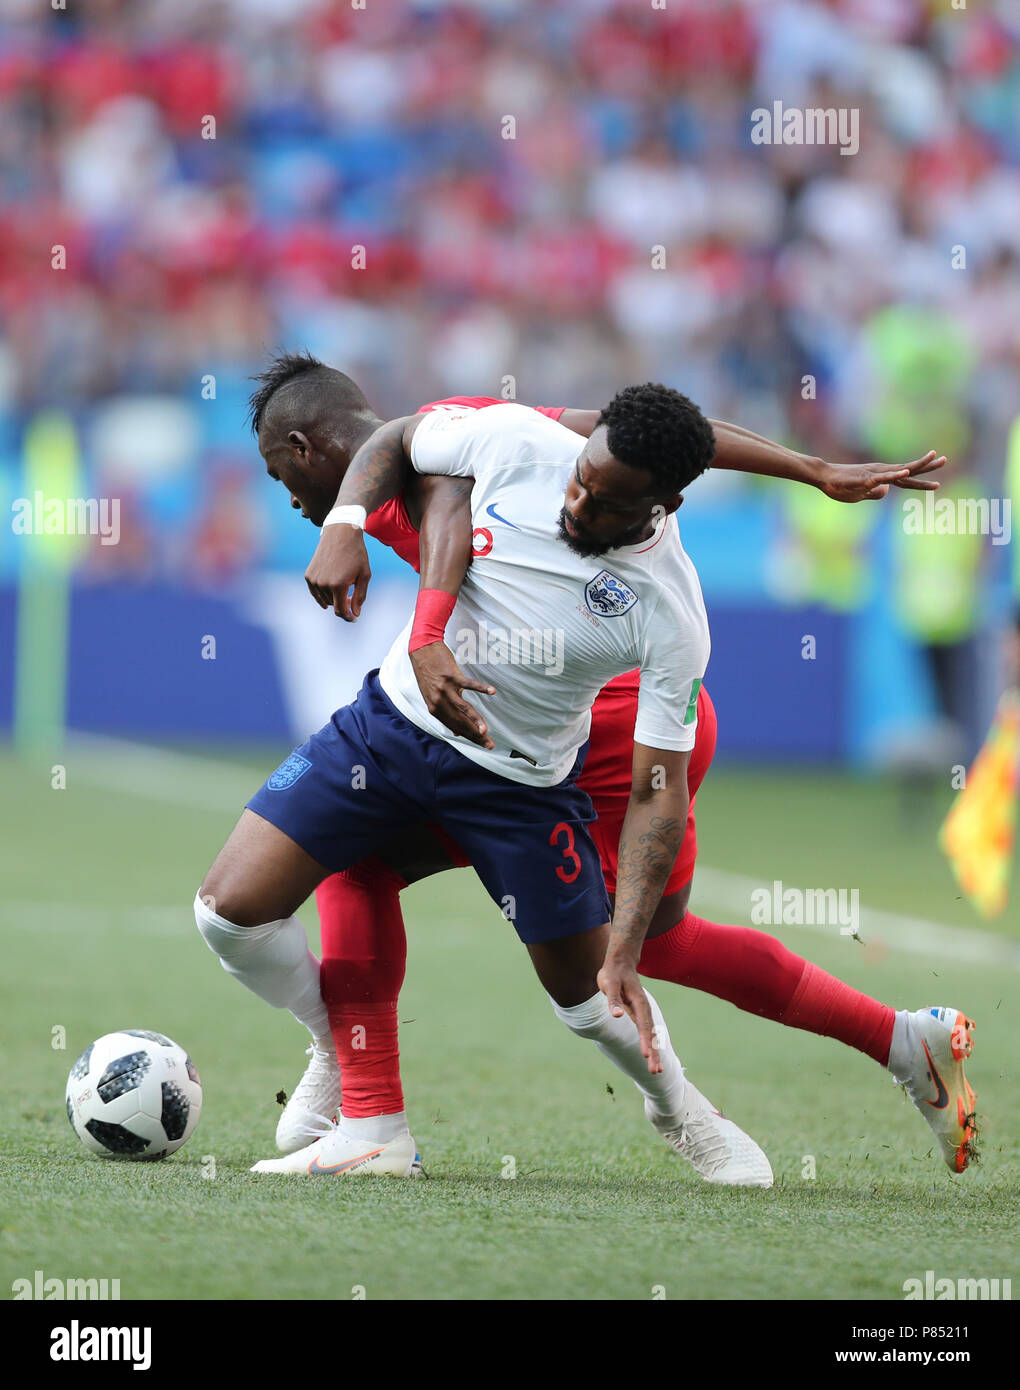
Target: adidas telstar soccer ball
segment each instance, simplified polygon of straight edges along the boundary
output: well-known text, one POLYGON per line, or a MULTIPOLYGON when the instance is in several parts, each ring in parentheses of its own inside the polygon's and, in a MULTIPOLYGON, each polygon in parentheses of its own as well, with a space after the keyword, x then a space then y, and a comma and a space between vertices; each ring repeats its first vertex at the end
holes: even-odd
POLYGON ((124 1030, 101 1036, 84 1051, 71 1069, 66 1090, 66 1114, 76 1135, 90 1151, 104 1157, 143 1160, 161 1159, 179 1149, 195 1130, 201 1111, 202 1091, 199 1075, 184 1049, 160 1033, 144 1030, 124 1030))

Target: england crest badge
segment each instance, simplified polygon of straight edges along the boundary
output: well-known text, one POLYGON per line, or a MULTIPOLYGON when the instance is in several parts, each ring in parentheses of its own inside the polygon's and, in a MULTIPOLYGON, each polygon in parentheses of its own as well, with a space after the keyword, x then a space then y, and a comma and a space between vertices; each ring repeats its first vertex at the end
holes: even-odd
POLYGON ((603 570, 586 585, 585 594, 588 607, 592 612, 602 617, 614 617, 621 616, 630 610, 638 601, 638 595, 628 586, 607 570, 603 570))
POLYGON ((276 770, 268 779, 266 785, 269 790, 285 790, 294 784, 312 765, 310 761, 296 752, 290 755, 276 770))

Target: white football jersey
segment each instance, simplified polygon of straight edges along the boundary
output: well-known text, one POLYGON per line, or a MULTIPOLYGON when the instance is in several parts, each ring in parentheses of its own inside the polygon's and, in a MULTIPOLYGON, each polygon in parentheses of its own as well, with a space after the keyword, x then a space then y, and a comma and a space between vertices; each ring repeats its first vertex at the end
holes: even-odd
POLYGON ((522 783, 551 787, 564 779, 589 735, 591 707, 600 689, 616 676, 640 667, 640 693, 634 741, 666 750, 689 750, 694 746, 697 696, 710 652, 707 616, 697 574, 681 543, 674 515, 661 518, 651 538, 592 558, 579 557, 559 538, 557 524, 568 482, 585 439, 523 405, 501 404, 477 410, 442 409, 423 415, 412 440, 412 463, 417 472, 472 476, 473 558, 446 630, 446 641, 466 675, 493 685, 498 694, 466 696, 485 718, 495 748, 489 751, 455 735, 428 713, 415 679, 407 650, 413 619, 395 641, 380 670, 380 682, 389 699, 410 721, 490 771, 522 783))

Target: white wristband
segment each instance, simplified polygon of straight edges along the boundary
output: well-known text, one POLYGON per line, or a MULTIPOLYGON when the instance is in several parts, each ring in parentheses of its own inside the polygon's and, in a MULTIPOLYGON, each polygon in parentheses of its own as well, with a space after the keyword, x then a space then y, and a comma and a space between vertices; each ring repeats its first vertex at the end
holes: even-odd
POLYGON ((335 506, 328 514, 323 523, 324 527, 333 524, 348 524, 354 526, 363 531, 367 520, 367 512, 363 506, 352 504, 335 506))

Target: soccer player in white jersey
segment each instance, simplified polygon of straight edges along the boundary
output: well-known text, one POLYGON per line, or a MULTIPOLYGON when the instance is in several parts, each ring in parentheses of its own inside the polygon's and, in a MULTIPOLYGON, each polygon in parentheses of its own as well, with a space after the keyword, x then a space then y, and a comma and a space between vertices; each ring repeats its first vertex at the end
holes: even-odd
MULTIPOLYGON (((290 756, 255 795, 202 885, 195 904, 198 927, 229 971, 271 1003, 288 1007, 317 1036, 325 1032, 317 968, 293 913, 326 875, 360 861, 405 826, 435 821, 455 836, 496 903, 507 908, 563 1023, 599 1046, 640 1087, 649 1121, 676 1148, 697 1134, 716 1146, 718 1181, 768 1186, 772 1171, 757 1144, 717 1113, 683 1074, 656 1003, 642 989, 635 968, 644 935, 679 849, 687 818, 687 761, 694 742, 697 692, 709 654, 708 626, 698 581, 672 520, 684 487, 712 461, 713 432, 693 402, 666 387, 648 386, 621 393, 611 407, 617 425, 584 441, 562 426, 520 406, 441 412, 391 422, 373 435, 358 473, 359 505, 327 520, 351 536, 382 499, 372 495, 372 462, 402 456, 418 471, 473 476, 472 511, 492 531, 493 547, 473 565, 449 614, 419 612, 355 700, 290 756), (498 629, 539 634, 542 660, 505 668, 500 701, 484 712, 489 730, 483 746, 457 736, 429 715, 414 679, 407 648, 439 623, 482 644, 498 629), (637 666, 641 672, 631 795, 621 838, 615 914, 612 923, 597 853, 588 832, 592 804, 576 785, 595 695, 611 678, 637 666), (556 659, 544 661, 546 632, 552 633, 556 659)), ((339 1126, 302 1152, 256 1165, 260 1171, 340 1173, 362 1168, 408 1173, 418 1160, 410 1134, 371 1133, 368 1120, 354 1132, 339 1126)))
MULTIPOLYGON (((756 1016, 836 1039, 894 1073, 937 1138, 942 1158, 954 1173, 964 1172, 974 1155, 975 1099, 962 1067, 972 1045, 973 1023, 956 1009, 897 1010, 833 977, 761 929, 709 921, 689 910, 698 849, 694 801, 712 761, 717 731, 714 705, 703 682, 698 695, 696 736, 688 765, 689 813, 683 843, 646 934, 637 969, 642 976, 708 992, 756 1016)), ((312 1039, 307 1067, 278 1118, 276 1145, 291 1154, 327 1131, 337 1111, 344 1121, 373 1118, 376 1128, 407 1128, 400 1073, 397 1001, 404 977, 407 950, 399 895, 409 883, 469 861, 452 837, 436 826, 420 826, 350 869, 326 877, 314 891, 322 938, 321 987, 332 1037, 312 1039)), ((446 616, 475 552, 484 557, 494 544, 490 526, 472 527, 470 501, 473 479, 409 472, 401 477, 402 453, 394 458, 393 495, 368 516, 364 530, 421 574, 420 604, 439 607, 438 618, 408 644, 425 707, 454 733, 484 743, 484 722, 462 696, 467 679, 444 641, 446 616)), ((251 423, 270 477, 287 491, 291 504, 320 529, 361 446, 384 424, 352 379, 304 354, 284 354, 270 362, 251 398, 251 423)), ((607 684, 592 705, 589 746, 577 785, 591 798, 597 819, 589 828, 599 851, 611 907, 615 898, 619 843, 630 792, 640 672, 630 671, 607 684)), ((710 420, 717 448, 711 466, 761 473, 818 488, 842 503, 883 498, 890 488, 937 489, 932 477, 946 461, 933 451, 907 465, 834 465, 796 453, 725 421, 710 420)), ((364 583, 365 550, 358 542, 327 593, 316 590, 321 607, 343 609, 352 582, 364 583)), ((539 406, 535 409, 587 438, 609 422, 602 411, 539 406)), ((419 407, 417 414, 440 409, 475 410, 502 403, 496 397, 454 396, 419 407)), ((679 1151, 703 1177, 714 1169, 712 1155, 687 1141, 679 1151)), ((497 638, 472 654, 506 664, 497 638)), ((330 526, 325 537, 358 537, 348 526, 330 526)))

